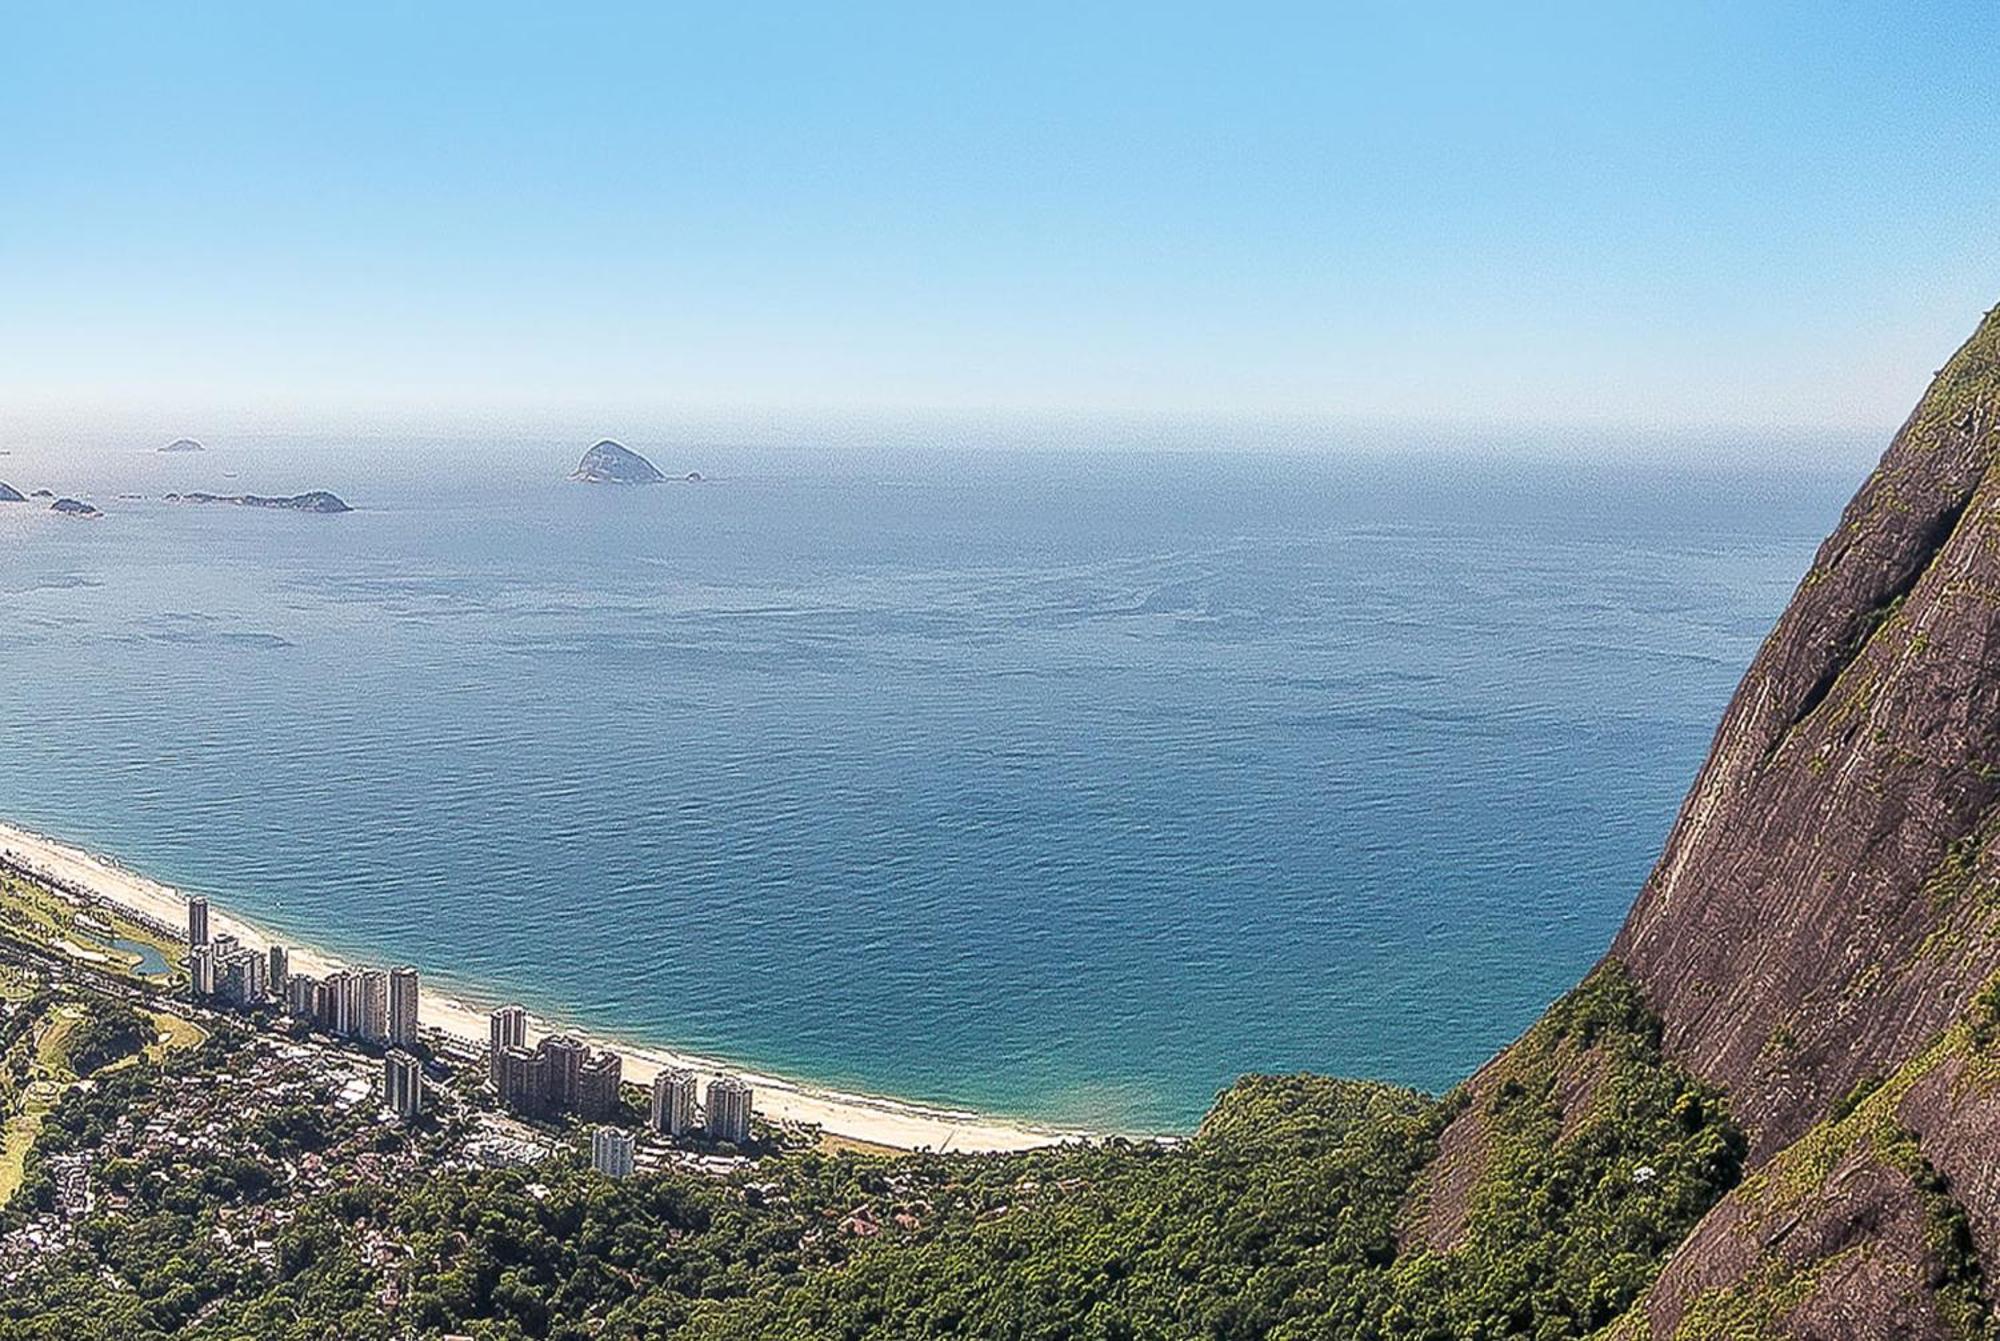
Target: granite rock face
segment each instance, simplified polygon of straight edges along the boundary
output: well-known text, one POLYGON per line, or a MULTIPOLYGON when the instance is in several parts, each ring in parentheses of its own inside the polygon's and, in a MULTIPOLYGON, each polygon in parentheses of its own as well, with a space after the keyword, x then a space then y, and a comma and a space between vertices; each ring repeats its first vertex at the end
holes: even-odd
POLYGON ((665 481, 665 476, 642 456, 611 440, 603 440, 592 446, 569 477, 573 481, 589 483, 630 485, 659 483, 665 481))
POLYGON ((1664 1021, 1666 1049, 1697 1075, 1726 1086, 1758 1160, 1795 1138, 1858 1083, 1891 1072, 1954 1020, 2000 961, 1993 905, 2000 883, 2000 519, 2000 308, 1943 369, 1826 541, 1736 693, 1657 865, 1613 946, 1664 1021))
MULTIPOLYGON (((1990 1283, 2000 1279, 2000 989, 1989 986, 2000 972, 2000 309, 1994 309, 1939 374, 1819 551, 1726 710, 1706 762, 1612 949, 1660 1019, 1663 1052, 1698 1078, 1723 1089, 1750 1142, 1746 1178, 1699 1221, 1639 1303, 1604 1335, 1622 1341, 1717 1335, 1879 1338, 1986 1335, 1990 1283)), ((1466 1192, 1487 1165, 1480 1115, 1512 1049, 1473 1077, 1406 1222, 1405 1240, 1442 1248, 1459 1240, 1466 1192)))

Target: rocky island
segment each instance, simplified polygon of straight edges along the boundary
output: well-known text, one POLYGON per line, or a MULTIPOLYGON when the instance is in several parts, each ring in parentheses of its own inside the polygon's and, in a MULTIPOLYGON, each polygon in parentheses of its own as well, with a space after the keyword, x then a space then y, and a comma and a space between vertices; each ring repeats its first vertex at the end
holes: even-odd
POLYGON ((101 511, 93 505, 77 499, 65 497, 57 500, 51 504, 50 510, 61 515, 85 519, 102 517, 101 511))
POLYGON ((157 449, 161 453, 194 453, 206 451, 202 444, 194 440, 186 438, 180 438, 157 449))
POLYGON ((171 493, 164 497, 165 502, 184 504, 214 504, 326 514, 346 513, 354 510, 334 493, 317 490, 283 498, 247 494, 226 496, 203 492, 171 493))
POLYGON ((26 502, 25 496, 4 482, 0 482, 0 502, 26 502))
POLYGON ((597 484, 637 485, 663 482, 666 477, 644 457, 611 440, 602 440, 592 446, 568 478, 573 481, 597 484))

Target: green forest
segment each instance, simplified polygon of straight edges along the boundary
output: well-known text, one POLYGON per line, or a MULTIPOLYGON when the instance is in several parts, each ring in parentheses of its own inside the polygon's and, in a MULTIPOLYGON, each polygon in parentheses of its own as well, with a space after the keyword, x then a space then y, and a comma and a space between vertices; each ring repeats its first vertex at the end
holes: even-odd
POLYGON ((239 1041, 222 1032, 198 1048, 125 1064, 71 1089, 45 1121, 0 1232, 16 1232, 58 1197, 51 1170, 77 1151, 95 1151, 107 1195, 60 1253, 0 1257, 0 1336, 38 1341, 278 1338, 875 1338, 1381 1338, 1587 1337, 1615 1321, 1654 1277, 1672 1246, 1741 1175, 1744 1141, 1718 1097, 1661 1059, 1657 1024, 1617 965, 1606 965, 1557 1005, 1495 1068, 1440 1099, 1389 1085, 1301 1076, 1247 1078, 1221 1094, 1197 1133, 1180 1145, 1117 1142, 998 1156, 883 1156, 796 1150, 720 1178, 668 1171, 615 1183, 590 1172, 571 1144, 544 1163, 509 1169, 439 1167, 419 1177, 371 1179, 366 1169, 423 1133, 343 1131, 347 1119, 310 1104, 242 1116, 229 1158, 190 1165, 166 1156, 120 1157, 113 1138, 194 1078, 230 1075, 239 1041), (1448 1120, 1477 1105, 1484 1158, 1470 1186, 1446 1186, 1438 1142, 1448 1120), (309 1198, 290 1190, 288 1170, 333 1149, 355 1150, 356 1176, 309 1198), (231 1226, 249 1212, 263 1229, 247 1249, 231 1226))

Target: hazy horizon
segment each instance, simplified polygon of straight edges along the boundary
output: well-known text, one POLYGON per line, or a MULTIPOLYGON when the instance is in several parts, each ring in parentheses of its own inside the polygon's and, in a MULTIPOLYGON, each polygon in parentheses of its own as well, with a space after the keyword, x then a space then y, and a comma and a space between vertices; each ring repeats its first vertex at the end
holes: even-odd
POLYGON ((151 454, 171 440, 190 436, 212 450, 179 462, 190 473, 231 452, 315 454, 340 449, 383 451, 441 449, 456 455, 545 453, 565 462, 606 437, 638 451, 713 463, 747 451, 772 461, 816 456, 859 457, 933 451, 945 454, 1018 453, 1081 457, 1138 453, 1350 458, 1360 462, 1406 458, 1472 463, 1569 463, 1586 466, 1800 469, 1845 474, 1868 468, 1887 445, 1896 426, 1793 426, 1450 423, 1301 416, 926 412, 787 411, 682 412, 647 415, 382 413, 180 416, 164 413, 34 418, 0 410, 0 481, 7 478, 7 462, 35 460, 48 453, 151 454))

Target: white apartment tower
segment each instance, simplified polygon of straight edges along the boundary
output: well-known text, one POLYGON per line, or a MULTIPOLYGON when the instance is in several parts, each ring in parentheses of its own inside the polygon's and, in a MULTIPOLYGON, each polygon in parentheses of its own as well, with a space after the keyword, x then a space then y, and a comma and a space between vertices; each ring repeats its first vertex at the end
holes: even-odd
POLYGON ((495 1010, 489 1015, 489 1078, 496 1089, 501 1088, 501 1059, 511 1049, 525 1049, 527 1013, 523 1007, 510 1004, 495 1010))
POLYGON ((593 1129, 591 1146, 592 1167, 597 1172, 616 1179, 630 1178, 634 1170, 634 1138, 630 1133, 614 1127, 602 1126, 593 1129))
POLYGON ((199 997, 213 996, 216 988, 216 959, 213 945, 204 943, 192 946, 189 952, 189 969, 192 992, 199 997))
POLYGON ((331 1030, 337 1035, 353 1037, 361 1033, 363 985, 360 975, 348 970, 339 970, 329 975, 324 982, 330 1008, 331 1030))
POLYGON ((366 969, 360 974, 361 994, 359 1034, 366 1041, 378 1043, 386 1042, 389 1036, 388 1003, 389 975, 381 969, 366 969))

